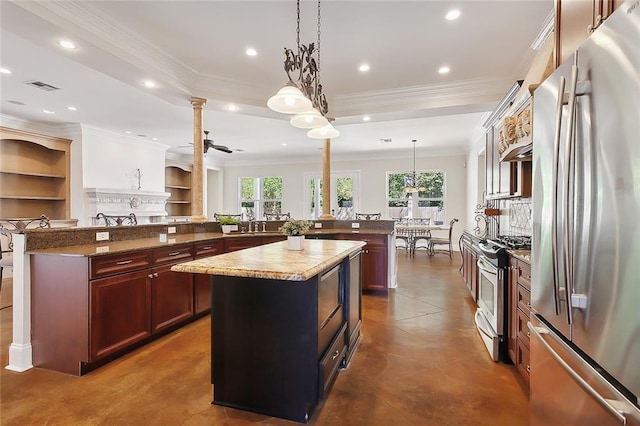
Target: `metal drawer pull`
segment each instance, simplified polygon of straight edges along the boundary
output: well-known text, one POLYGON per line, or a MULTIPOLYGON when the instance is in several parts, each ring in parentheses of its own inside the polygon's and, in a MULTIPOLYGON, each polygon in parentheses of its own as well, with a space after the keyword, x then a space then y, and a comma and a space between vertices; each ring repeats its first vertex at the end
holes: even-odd
POLYGON ((530 331, 526 331, 528 332, 526 334, 529 339, 530 337, 530 331))
POLYGON ((180 251, 176 251, 176 252, 169 253, 169 256, 175 256, 181 254, 181 252, 180 251))
POLYGON ((202 250, 209 250, 213 248, 212 246, 205 246, 207 247, 202 247, 202 250))
POLYGON ((156 272, 157 273, 153 273, 153 277, 156 278, 158 277, 158 273, 156 272))
POLYGON ((117 262, 117 265, 124 265, 129 264, 133 262, 133 260, 129 259, 130 260, 121 261, 117 262))
POLYGON ((337 350, 336 350, 332 357, 332 360, 335 360, 339 355, 339 351, 337 350))
POLYGON ((147 277, 151 279, 152 277, 153 279, 153 274, 148 274, 148 276, 147 277))
POLYGON ((526 369, 529 374, 531 370, 530 365, 527 365, 526 368, 526 369))

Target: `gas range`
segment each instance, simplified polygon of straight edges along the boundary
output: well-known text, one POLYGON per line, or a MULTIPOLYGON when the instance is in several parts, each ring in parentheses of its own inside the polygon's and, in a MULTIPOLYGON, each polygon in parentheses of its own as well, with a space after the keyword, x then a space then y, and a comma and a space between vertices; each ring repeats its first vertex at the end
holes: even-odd
POLYGON ((508 264, 508 255, 506 250, 531 250, 531 237, 527 236, 514 236, 502 235, 504 236, 499 236, 494 239, 480 240, 479 247, 482 254, 490 263, 499 268, 505 268, 508 264))

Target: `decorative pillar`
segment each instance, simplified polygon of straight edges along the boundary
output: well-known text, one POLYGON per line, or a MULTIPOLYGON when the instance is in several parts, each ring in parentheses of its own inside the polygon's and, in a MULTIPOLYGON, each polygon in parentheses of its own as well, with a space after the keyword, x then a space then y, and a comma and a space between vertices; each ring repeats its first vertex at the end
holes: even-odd
POLYGON ((194 152, 192 176, 191 195, 191 204, 192 212, 191 221, 196 222, 202 222, 207 221, 207 217, 203 213, 203 199, 204 165, 204 150, 203 127, 203 108, 206 103, 206 99, 193 97, 190 100, 193 107, 194 117, 193 134, 194 152))
POLYGON ((323 201, 323 212, 319 219, 323 220, 334 220, 335 218, 331 213, 331 184, 330 161, 330 155, 331 139, 325 139, 323 149, 323 179, 322 177, 323 185, 323 195, 322 199, 323 201))

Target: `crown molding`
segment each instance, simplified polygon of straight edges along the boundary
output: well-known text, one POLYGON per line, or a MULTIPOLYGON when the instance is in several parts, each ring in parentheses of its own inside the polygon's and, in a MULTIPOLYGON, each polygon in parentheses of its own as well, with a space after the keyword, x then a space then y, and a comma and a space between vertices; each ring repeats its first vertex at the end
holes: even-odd
POLYGON ((71 123, 55 124, 44 122, 29 120, 0 113, 0 126, 32 132, 49 136, 75 139, 70 135, 78 135, 79 125, 71 123))
POLYGON ((147 140, 140 138, 128 136, 88 125, 82 124, 81 126, 82 132, 82 136, 91 135, 110 138, 119 142, 132 145, 139 148, 141 144, 149 148, 158 149, 166 152, 172 146, 153 141, 147 140))
POLYGON ((195 70, 167 53, 157 46, 143 39, 140 35, 130 31, 116 21, 102 14, 89 2, 53 1, 35 1, 31 2, 15 1, 14 4, 41 18, 70 31, 79 32, 92 43, 111 54, 129 63, 147 69, 153 69, 155 75, 159 74, 175 86, 187 92, 191 92, 196 82, 198 76, 195 70))
POLYGON ((495 102, 501 98, 506 90, 513 84, 513 80, 509 78, 499 79, 476 79, 447 83, 442 83, 420 86, 411 86, 397 89, 366 92, 335 96, 333 100, 333 115, 338 116, 347 116, 365 113, 370 114, 392 112, 397 110, 442 108, 473 103, 484 103, 495 102))

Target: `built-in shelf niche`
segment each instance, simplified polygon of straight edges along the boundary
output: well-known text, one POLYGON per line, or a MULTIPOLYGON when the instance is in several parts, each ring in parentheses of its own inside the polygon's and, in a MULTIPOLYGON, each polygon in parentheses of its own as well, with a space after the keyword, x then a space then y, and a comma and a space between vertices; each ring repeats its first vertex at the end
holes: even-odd
POLYGON ((38 217, 43 213, 53 220, 70 219, 70 148, 71 140, 43 135, 0 126, 0 218, 23 218, 38 217))
POLYGON ((188 166, 174 165, 167 165, 165 168, 165 189, 170 195, 166 203, 166 209, 169 216, 191 216, 191 168, 188 166))

